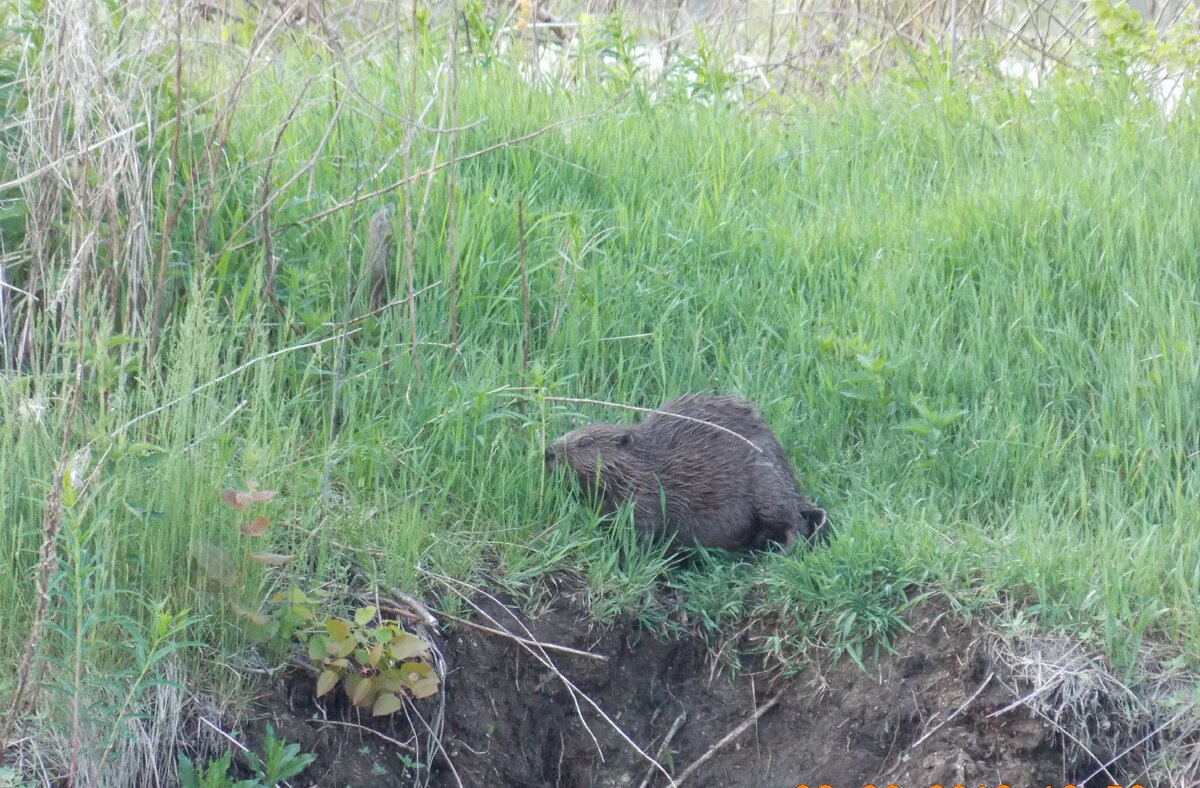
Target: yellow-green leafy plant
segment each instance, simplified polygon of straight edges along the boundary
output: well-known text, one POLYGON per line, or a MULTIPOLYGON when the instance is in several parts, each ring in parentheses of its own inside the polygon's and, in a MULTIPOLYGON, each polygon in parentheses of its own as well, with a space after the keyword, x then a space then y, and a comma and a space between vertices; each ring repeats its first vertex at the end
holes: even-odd
POLYGON ((321 670, 317 683, 317 697, 325 696, 341 682, 347 696, 356 707, 371 708, 374 716, 388 715, 402 709, 405 694, 415 698, 424 698, 436 693, 441 682, 429 660, 431 647, 426 641, 406 631, 394 620, 380 619, 376 626, 377 608, 368 606, 356 610, 352 619, 328 618, 323 631, 313 635, 308 642, 308 657, 321 670))

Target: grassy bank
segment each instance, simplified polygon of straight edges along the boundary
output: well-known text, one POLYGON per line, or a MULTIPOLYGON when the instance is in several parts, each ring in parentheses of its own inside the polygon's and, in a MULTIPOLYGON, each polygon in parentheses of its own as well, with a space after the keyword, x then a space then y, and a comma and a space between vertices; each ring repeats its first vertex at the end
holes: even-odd
MULTIPOLYGON (((164 330, 152 355, 149 333, 84 327, 45 356, 62 362, 0 379, 0 550, 9 568, 0 578, 0 654, 21 653, 36 596, 30 582, 72 395, 76 355, 84 362, 79 411, 67 429, 67 453, 89 446, 69 474, 55 609, 64 611, 44 643, 61 683, 93 681, 70 667, 82 658, 124 669, 139 661, 115 635, 128 625, 152 642, 157 610, 197 617, 171 638, 206 644, 181 652, 206 683, 229 690, 242 679, 217 665, 246 648, 246 622, 233 609, 258 609, 271 589, 384 585, 437 594, 421 570, 529 589, 542 574, 568 566, 586 576, 598 616, 626 610, 664 627, 673 613, 652 595, 661 568, 655 557, 617 550, 622 541, 564 495, 539 462, 545 443, 580 420, 627 418, 621 412, 552 398, 587 398, 648 407, 688 390, 739 393, 755 400, 792 454, 804 488, 830 512, 836 534, 826 549, 744 562, 722 557, 670 576, 692 618, 715 631, 732 616, 784 614, 786 650, 815 643, 856 653, 894 627, 908 592, 940 585, 967 599, 1019 601, 1036 620, 1102 644, 1124 665, 1145 637, 1171 643, 1200 665, 1198 413, 1200 122, 1186 105, 1169 118, 1124 80, 1054 81, 1031 94, 998 78, 967 88, 948 80, 907 80, 758 118, 719 100, 698 102, 681 87, 655 91, 589 82, 572 91, 532 87, 501 62, 459 71, 459 154, 499 146, 454 167, 457 267, 452 280, 447 177, 413 184, 416 351, 407 303, 355 322, 368 217, 405 190, 355 200, 403 179, 404 124, 433 88, 385 55, 352 66, 287 57, 249 79, 231 120, 218 177, 190 191, 163 155, 172 132, 158 134, 155 217, 177 211, 165 271, 164 330), (260 508, 272 525, 255 547, 295 557, 280 570, 240 561, 248 543, 218 491, 250 481, 280 494, 260 508), (530 333, 527 366, 518 201, 522 203, 530 333), (456 285, 460 346, 451 353, 451 282, 456 285), (270 183, 269 246, 263 246, 263 177, 270 183)), ((411 146, 410 171, 447 158, 447 138, 419 129, 411 146)), ((394 276, 402 296, 406 253, 402 207, 395 210, 394 276)), ((105 291, 80 290, 80 313, 101 314, 105 291)), ((199 135, 186 134, 181 163, 201 162, 199 135)), ((157 122, 171 129, 170 95, 157 122)))

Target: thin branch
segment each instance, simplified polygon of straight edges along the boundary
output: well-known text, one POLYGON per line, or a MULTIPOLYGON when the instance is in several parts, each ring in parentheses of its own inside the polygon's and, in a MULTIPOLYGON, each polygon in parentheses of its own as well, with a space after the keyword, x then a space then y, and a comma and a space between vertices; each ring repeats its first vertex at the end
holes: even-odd
POLYGON ((9 738, 19 716, 29 684, 31 670, 36 658, 50 598, 50 583, 57 556, 57 538, 62 517, 62 501, 63 483, 68 463, 68 449, 72 427, 81 401, 83 366, 80 361, 76 366, 75 385, 70 407, 63 425, 59 457, 52 479, 52 485, 47 498, 43 517, 42 540, 35 580, 37 599, 24 652, 19 666, 7 716, 0 730, 0 766, 3 764, 9 738))
MULTIPOLYGON (((658 748, 655 755, 655 759, 661 761, 663 754, 687 718, 687 712, 685 711, 678 715, 668 730, 658 748)), ((648 768, 639 788, 647 788, 653 775, 653 767, 648 768)))
POLYGON ((917 747, 940 729, 949 723, 970 706, 973 701, 981 694, 990 683, 994 677, 994 673, 990 673, 971 696, 951 714, 938 724, 927 731, 914 742, 909 748, 910 751, 917 747))
POLYGON ((651 408, 645 408, 591 399, 554 396, 545 396, 546 401, 594 405, 614 408, 649 414, 655 414, 685 420, 717 429, 743 441, 760 453, 764 452, 758 445, 736 432, 721 425, 701 419, 651 408))
POLYGON ((442 611, 441 615, 460 624, 473 628, 485 633, 509 639, 521 644, 527 645, 580 657, 601 661, 609 661, 606 656, 551 643, 524 638, 504 630, 492 628, 463 619, 442 611))
POLYGON ((756 723, 764 714, 780 702, 785 693, 781 692, 757 709, 755 713, 736 728, 711 747, 679 775, 675 780, 675 784, 679 785, 720 750, 736 739, 750 727, 756 723))
POLYGON ((521 385, 524 386, 529 367, 530 347, 531 342, 530 335, 530 307, 527 274, 525 229, 523 203, 523 195, 518 197, 517 208, 518 218, 520 280, 522 301, 524 310, 521 379, 521 385))
POLYGON ((103 147, 120 138, 141 129, 145 124, 139 123, 110 135, 92 144, 81 150, 68 154, 10 181, 0 184, 0 192, 20 186, 45 174, 53 171, 62 165, 84 156, 89 153, 103 147))

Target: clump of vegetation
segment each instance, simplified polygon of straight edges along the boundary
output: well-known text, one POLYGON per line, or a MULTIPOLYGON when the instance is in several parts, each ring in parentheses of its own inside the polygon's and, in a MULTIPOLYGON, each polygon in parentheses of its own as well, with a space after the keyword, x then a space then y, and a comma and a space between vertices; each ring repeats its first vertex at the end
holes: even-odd
POLYGON ((299 775, 316 759, 315 755, 302 752, 300 746, 277 737, 272 726, 268 725, 263 745, 263 756, 248 751, 244 754, 249 768, 256 776, 251 779, 238 780, 229 774, 232 767, 232 754, 228 753, 203 765, 197 765, 182 752, 176 756, 181 788, 272 788, 299 775))
POLYGON ((325 633, 312 635, 308 641, 308 658, 321 669, 316 688, 317 696, 324 696, 341 682, 347 696, 354 705, 371 708, 373 716, 390 715, 403 708, 403 698, 406 693, 414 698, 426 698, 438 691, 439 680, 428 660, 430 646, 420 638, 405 631, 394 621, 381 621, 378 626, 369 627, 377 617, 377 610, 371 606, 357 609, 352 620, 328 619, 324 623, 325 633))

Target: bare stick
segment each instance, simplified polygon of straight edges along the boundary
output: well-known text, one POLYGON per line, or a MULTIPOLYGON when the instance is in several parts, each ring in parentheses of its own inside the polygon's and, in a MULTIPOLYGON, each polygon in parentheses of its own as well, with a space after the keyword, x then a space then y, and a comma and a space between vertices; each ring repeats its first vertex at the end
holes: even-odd
POLYGON ((762 454, 763 450, 753 442, 736 432, 718 424, 692 417, 656 409, 633 406, 590 399, 552 396, 546 396, 544 400, 548 401, 594 405, 621 409, 644 413, 661 415, 701 424, 725 432, 741 440, 762 454))
POLYGON ((988 675, 971 697, 969 698, 944 720, 926 732, 909 747, 910 752, 955 718, 965 710, 984 690, 990 683, 994 677, 994 673, 989 673, 988 675))
MULTIPOLYGON (((685 711, 678 715, 664 737, 664 738, 656 752, 655 759, 660 761, 664 752, 687 718, 687 712, 685 711)), ((652 767, 648 768, 643 780, 639 785, 639 788, 647 788, 653 773, 652 767)))
POLYGON ((49 588, 56 557, 57 538, 62 516, 61 506, 64 475, 68 464, 68 448, 71 430, 81 400, 83 367, 81 362, 76 366, 75 385, 70 407, 64 424, 59 459, 53 477, 44 512, 39 562, 35 578, 37 601, 25 648, 19 668, 7 716, 0 731, 0 766, 3 762, 8 741, 21 709, 28 686, 30 673, 35 660, 46 613, 49 606, 49 588))
POLYGON ((606 656, 551 643, 524 638, 507 631, 489 627, 443 612, 443 616, 458 623, 492 635, 506 638, 518 643, 537 647, 542 649, 555 651, 575 656, 601 661, 609 661, 606 656))
MULTIPOLYGON (((334 329, 355 325, 364 321, 375 315, 408 301, 408 297, 404 296, 393 300, 379 307, 368 312, 340 323, 324 324, 328 327, 334 329)), ((443 283, 439 281, 423 287, 413 295, 419 296, 443 283)))
POLYGON ((1097 768, 1083 780, 1079 781, 1079 785, 1085 785, 1102 772, 1109 776, 1110 783, 1114 780, 1108 771, 1108 767, 1114 764, 1130 752, 1148 741, 1177 722, 1186 714, 1186 710, 1180 712, 1143 736, 1104 763, 1099 764, 1097 768))
POLYGON ((298 92, 295 100, 283 122, 280 126, 275 137, 270 154, 267 159, 262 180, 262 225, 263 261, 266 271, 262 288, 263 295, 282 313, 283 311, 275 294, 275 279, 277 271, 277 263, 274 253, 271 225, 270 207, 274 199, 271 187, 271 172, 285 133, 292 123, 299 106, 314 78, 310 78, 298 92))
POLYGON ((385 205, 376 211, 371 217, 368 223, 368 233, 363 266, 358 287, 360 293, 365 284, 368 290, 367 300, 371 309, 377 309, 390 295, 393 290, 389 281, 391 270, 392 248, 391 244, 392 232, 391 205, 385 205))
POLYGON ((56 169, 64 164, 80 158, 96 150, 107 146, 114 141, 122 137, 140 130, 145 124, 140 122, 130 127, 114 133, 78 151, 68 154, 12 180, 0 184, 0 191, 5 191, 38 178, 56 169))
POLYGON ((391 595, 397 600, 405 604, 428 626, 433 629, 437 629, 440 625, 439 621, 425 605, 415 598, 393 587, 390 591, 391 595))
POLYGON ((458 345, 456 218, 455 200, 457 143, 458 128, 457 83, 457 45, 458 11, 457 0, 452 0, 450 19, 450 70, 447 101, 450 107, 448 153, 451 164, 447 178, 447 252, 450 262, 449 282, 450 340, 452 357, 457 355, 458 345))
POLYGON ((236 747, 243 753, 249 753, 249 749, 235 738, 231 735, 206 718, 200 716, 200 721, 205 724, 236 747))
POLYGON ((518 211, 519 254, 521 291, 524 310, 522 364, 521 383, 523 387, 528 372, 530 349, 530 310, 527 274, 523 203, 523 196, 519 196, 517 205, 518 211))
POLYGON ((710 759, 721 749, 733 741, 753 725, 768 711, 780 702, 783 696, 783 692, 781 692, 757 709, 753 715, 711 747, 679 775, 675 780, 676 785, 680 784, 706 762, 710 759))
POLYGON ((321 725, 338 725, 358 730, 372 734, 401 749, 412 753, 416 751, 412 746, 404 743, 377 730, 361 725, 355 723, 336 720, 326 718, 322 720, 321 725))
MULTIPOLYGON (((416 138, 417 130, 413 125, 407 129, 402 146, 402 164, 404 177, 403 190, 403 226, 405 237, 405 271, 406 291, 409 297, 410 337, 410 350, 414 373, 419 377, 420 371, 417 332, 417 317, 414 298, 415 232, 412 207, 413 197, 413 186, 416 179, 411 170, 411 151, 416 138)), ((417 46, 418 9, 416 0, 412 0, 412 38, 411 87, 410 100, 416 102, 417 46)))
POLYGON ((179 210, 174 200, 175 175, 178 159, 182 120, 181 84, 182 76, 182 0, 176 0, 175 105, 175 118, 171 154, 169 158, 164 221, 160 243, 159 265, 156 277, 150 320, 151 335, 148 350, 148 358, 153 358, 156 352, 158 342, 160 313, 161 309, 167 260, 169 255, 170 239, 179 210))

